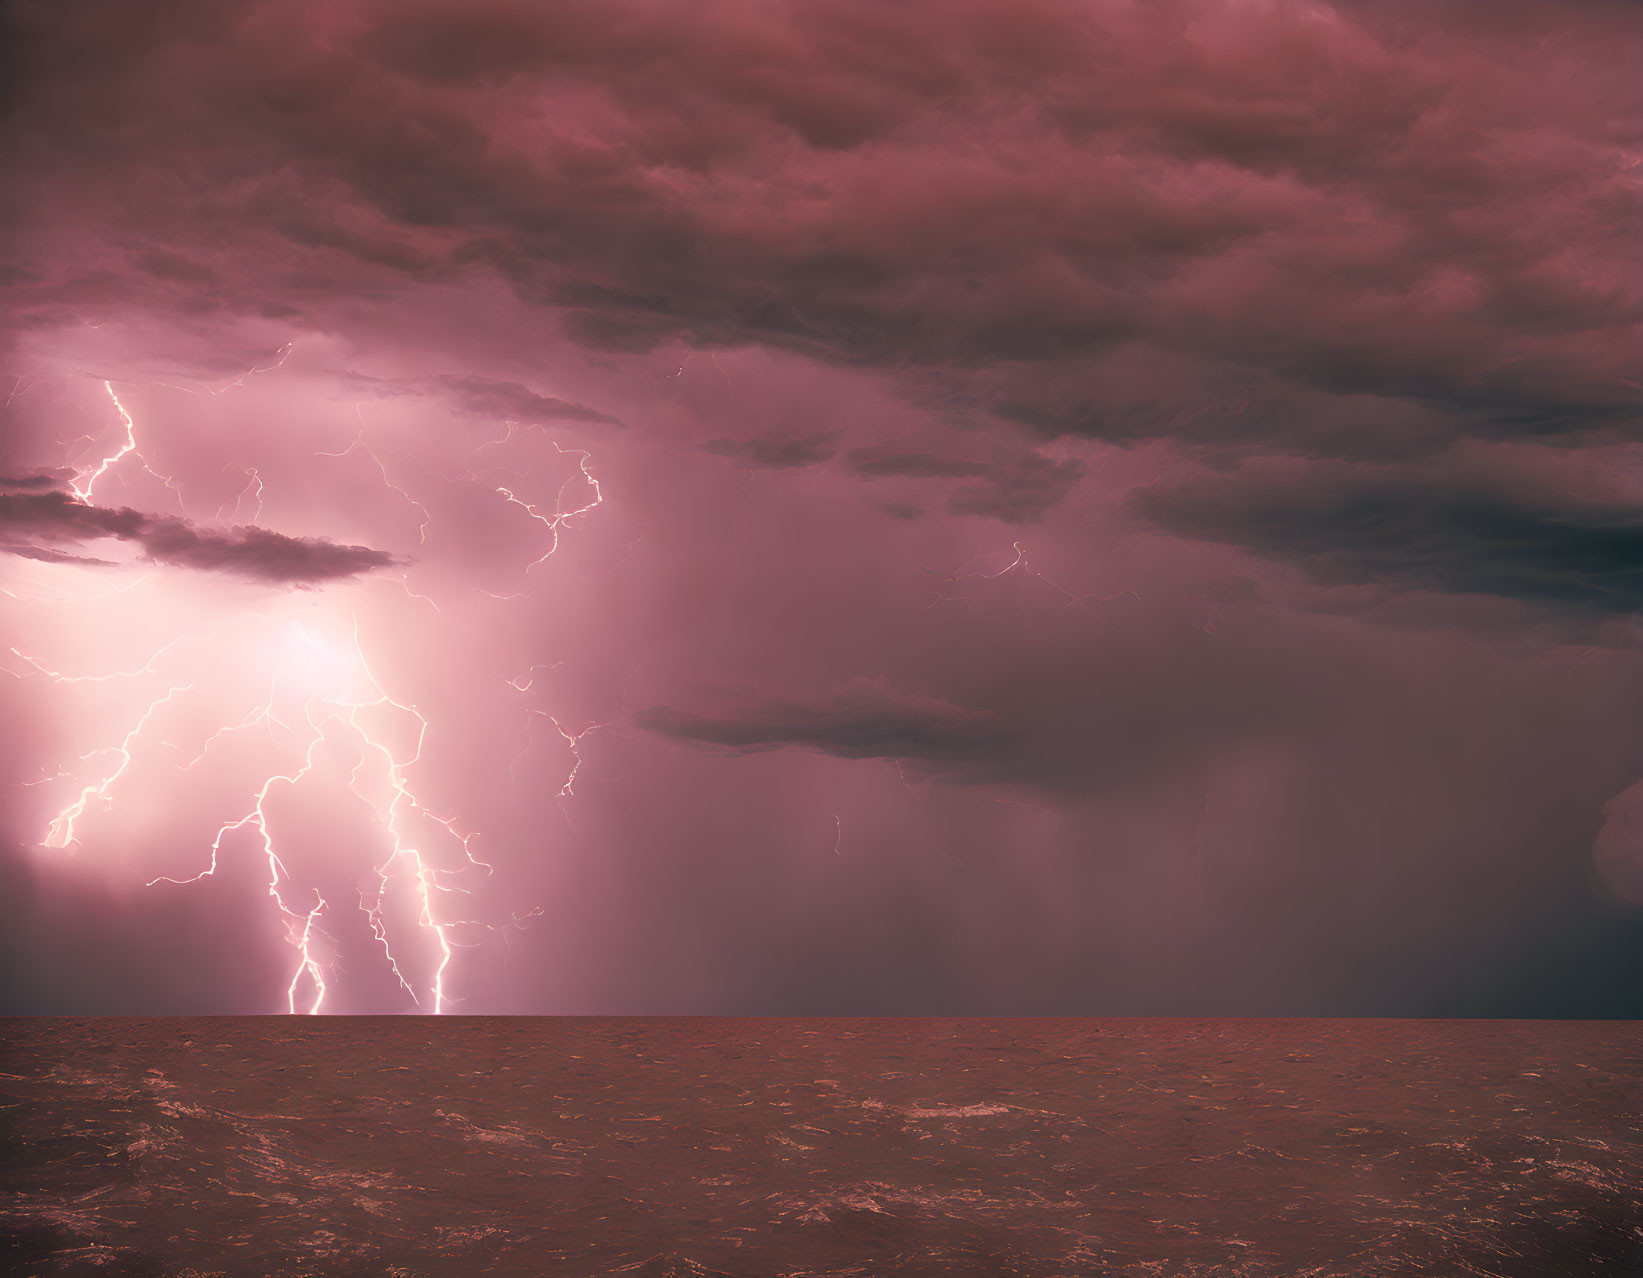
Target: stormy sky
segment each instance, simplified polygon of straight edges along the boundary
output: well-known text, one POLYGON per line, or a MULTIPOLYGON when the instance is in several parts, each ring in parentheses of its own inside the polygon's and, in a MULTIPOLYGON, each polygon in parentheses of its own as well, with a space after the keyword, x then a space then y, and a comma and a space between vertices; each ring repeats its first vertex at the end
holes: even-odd
POLYGON ((17 3, 4 42, 0 471, 0 954, 5 1012, 309 1011, 1643 1016, 1643 76, 1643 8, 1617 0, 1568 3, 839 3, 17 3))

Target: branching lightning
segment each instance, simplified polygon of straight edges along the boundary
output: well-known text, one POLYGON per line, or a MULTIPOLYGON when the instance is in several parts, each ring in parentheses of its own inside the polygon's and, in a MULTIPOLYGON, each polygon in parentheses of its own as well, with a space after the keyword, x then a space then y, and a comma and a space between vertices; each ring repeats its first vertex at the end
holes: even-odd
MULTIPOLYGON (((254 509, 249 518, 253 522, 261 518, 263 509, 263 482, 255 466, 246 466, 242 468, 246 477, 245 486, 233 497, 230 517, 237 520, 242 518, 241 507, 248 497, 254 502, 254 509)), ((226 500, 218 507, 217 518, 225 518, 225 512, 230 512, 230 503, 226 500)), ((229 468, 225 465, 224 472, 229 468)))
MULTIPOLYGON (((152 685, 117 744, 99 747, 25 785, 46 785, 76 776, 76 792, 47 821, 42 847, 61 850, 96 841, 90 814, 114 806, 131 787, 120 784, 143 758, 145 779, 155 766, 198 781, 209 756, 219 768, 238 733, 266 728, 268 748, 284 761, 250 785, 245 805, 217 825, 199 869, 147 878, 147 887, 193 885, 216 875, 225 858, 248 843, 266 871, 266 893, 294 956, 285 993, 288 1012, 319 1013, 338 985, 335 891, 309 880, 297 846, 281 833, 280 804, 333 778, 362 802, 380 851, 371 858, 356 903, 387 969, 416 1008, 442 1014, 454 1005, 449 980, 462 927, 484 928, 504 941, 543 913, 540 906, 496 926, 455 914, 451 906, 464 892, 461 875, 494 871, 477 853, 478 834, 462 818, 429 809, 418 782, 432 725, 413 700, 388 694, 367 655, 356 614, 347 651, 286 619, 286 648, 270 643, 259 678, 242 681, 267 693, 252 706, 235 695, 233 710, 214 725, 195 725, 184 749, 156 740, 155 721, 168 706, 190 697, 194 707, 218 708, 215 690, 175 674, 189 670, 189 642, 209 652, 211 635, 178 634, 145 660, 100 673, 64 673, 31 642, 9 647, 19 666, 5 673, 60 685, 152 685), (351 749, 356 762, 338 774, 329 748, 351 749), (399 926, 414 910, 414 930, 407 937, 399 926)), ((588 499, 566 504, 563 483, 550 510, 519 496, 515 488, 494 488, 503 501, 519 506, 547 532, 547 547, 524 571, 536 568, 557 550, 565 521, 590 513, 604 500, 588 453, 552 445, 559 454, 574 457, 588 499)), ((132 458, 183 499, 179 485, 149 468, 140 451, 138 426, 110 380, 102 382, 122 427, 114 446, 74 472, 68 491, 88 506, 109 474, 132 458)), ((256 464, 228 462, 224 476, 238 466, 244 485, 216 506, 216 518, 261 521, 266 483, 256 464)), ((425 544, 432 515, 415 494, 392 480, 381 457, 364 443, 362 417, 360 435, 331 458, 362 452, 373 462, 384 486, 401 496, 418 515, 418 545, 425 544)), ((592 722, 572 732, 548 712, 532 707, 525 714, 546 718, 566 744, 571 760, 558 797, 573 798, 584 736, 606 725, 592 722)), ((87 602, 136 589, 150 578, 88 593, 69 590, 31 601, 46 606, 87 602)), ((288 343, 269 367, 253 367, 213 396, 284 364, 292 349, 288 343)), ((509 683, 521 694, 532 691, 538 666, 509 683)), ((437 600, 416 592, 402 576, 405 593, 443 613, 437 600)))
POLYGON ((574 455, 579 458, 578 464, 581 475, 591 491, 591 498, 581 506, 568 510, 563 509, 563 484, 556 499, 554 514, 545 514, 533 504, 520 498, 509 488, 498 486, 495 491, 510 503, 523 509, 534 520, 543 525, 549 535, 547 549, 526 567, 528 573, 555 553, 559 544, 559 529, 567 520, 589 513, 602 503, 603 495, 598 481, 589 470, 590 456, 583 450, 567 450, 554 443, 553 447, 562 455, 574 455))
POLYGON ((43 844, 50 848, 65 848, 77 842, 76 827, 92 801, 107 801, 112 785, 123 776, 132 764, 132 750, 136 741, 161 706, 168 704, 179 694, 195 691, 192 685, 173 686, 162 696, 153 701, 119 744, 104 751, 96 751, 91 754, 110 753, 118 759, 116 766, 101 780, 85 786, 76 799, 60 811, 52 821, 43 844))
POLYGON ((81 472, 71 484, 71 488, 78 500, 89 503, 96 483, 110 468, 127 455, 136 451, 137 446, 133 419, 122 404, 110 381, 104 380, 104 386, 118 413, 123 426, 124 440, 116 451, 104 457, 95 468, 81 472))
POLYGON ((175 481, 154 471, 138 452, 134 421, 115 391, 111 381, 104 380, 103 385, 119 416, 122 426, 123 439, 116 450, 104 456, 95 467, 82 469, 70 483, 70 489, 79 501, 90 504, 96 482, 127 456, 134 455, 143 469, 177 495, 180 506, 181 496, 175 481))
POLYGON ((38 659, 24 653, 14 646, 8 650, 39 673, 60 684, 97 683, 155 673, 157 664, 162 656, 183 641, 180 637, 170 641, 152 655, 144 665, 135 669, 114 671, 95 675, 68 675, 50 668, 38 659))
POLYGON ((1126 596, 1139 599, 1133 590, 1125 590, 1106 595, 1090 593, 1078 594, 1050 580, 1031 566, 1022 543, 1018 541, 1012 543, 1013 560, 995 573, 976 571, 945 575, 927 569, 937 580, 928 606, 934 607, 935 603, 954 600, 955 596, 945 593, 951 587, 967 581, 995 581, 1015 573, 1034 578, 1065 599, 1064 609, 1082 603, 1107 603, 1126 596))
MULTIPOLYGON (((425 505, 411 496, 405 488, 392 482, 386 468, 379 455, 364 443, 365 423, 361 415, 359 429, 354 439, 346 449, 333 452, 319 452, 315 456, 341 458, 359 451, 368 457, 376 467, 384 486, 404 499, 418 514, 418 545, 425 545, 427 528, 431 521, 431 516, 425 505)), ((360 411, 356 405, 356 415, 360 411)))

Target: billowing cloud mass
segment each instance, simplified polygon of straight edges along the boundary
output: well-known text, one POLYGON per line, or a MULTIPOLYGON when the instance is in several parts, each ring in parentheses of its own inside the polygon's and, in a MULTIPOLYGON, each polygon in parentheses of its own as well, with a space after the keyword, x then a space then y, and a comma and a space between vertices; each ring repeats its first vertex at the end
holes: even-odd
POLYGON ((743 440, 713 439, 702 445, 705 451, 735 460, 750 468, 785 469, 809 466, 827 460, 835 450, 836 433, 830 432, 813 435, 792 435, 777 431, 771 431, 743 440))
POLYGON ((4 971, 11 1010, 1643 1013, 1643 943, 1626 806, 1642 774, 1643 390, 1643 10, 1631 3, 1133 3, 695 4, 398 1, 75 6, 25 0, 8 8, 0 464, 4 971))
POLYGON ((1232 478, 1140 490, 1133 500, 1137 509, 1162 527, 1184 536, 1228 542, 1296 563, 1319 581, 1458 594, 1492 595, 1601 614, 1633 616, 1643 610, 1643 504, 1530 497, 1479 484, 1358 468, 1323 467, 1246 484, 1232 478))

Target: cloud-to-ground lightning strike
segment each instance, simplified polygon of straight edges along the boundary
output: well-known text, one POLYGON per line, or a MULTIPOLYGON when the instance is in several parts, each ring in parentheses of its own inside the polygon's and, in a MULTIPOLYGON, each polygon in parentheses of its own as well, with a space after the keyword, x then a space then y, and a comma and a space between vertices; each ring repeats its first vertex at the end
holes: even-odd
MULTIPOLYGON (((453 924, 436 920, 432 892, 440 889, 437 868, 427 864, 419 850, 408 845, 403 823, 410 812, 421 811, 456 838, 470 867, 490 868, 471 853, 472 836, 456 832, 454 819, 428 813, 411 789, 405 771, 420 759, 428 727, 427 720, 412 707, 388 697, 376 683, 355 640, 361 670, 377 695, 367 700, 339 701, 317 694, 309 698, 304 713, 310 736, 299 768, 269 776, 256 791, 249 811, 221 825, 211 845, 208 865, 187 879, 160 875, 148 883, 190 884, 217 873, 225 837, 248 827, 255 827, 269 872, 268 893, 286 922, 289 941, 300 955, 288 989, 289 1010, 296 1011, 298 990, 306 973, 315 989, 308 1011, 321 1011, 325 995, 324 965, 314 951, 315 919, 329 907, 316 889, 316 905, 305 913, 291 908, 281 888, 292 877, 277 847, 266 804, 276 785, 295 787, 312 773, 329 724, 341 722, 358 737, 362 758, 349 774, 348 787, 370 805, 393 843, 391 853, 375 871, 379 887, 374 902, 360 904, 398 982, 419 1006, 423 1002, 404 975, 389 939, 382 911, 387 886, 399 863, 409 864, 415 873, 419 898, 419 924, 433 936, 440 955, 431 983, 431 1011, 446 1011, 444 977, 452 955, 447 929, 453 924), (388 744, 372 735, 360 718, 363 711, 384 705, 411 715, 417 723, 416 747, 409 758, 399 759, 388 744), (381 759, 390 798, 379 804, 359 788, 366 757, 373 755, 381 759)), ((217 731, 213 738, 271 717, 271 702, 232 726, 217 731)))
MULTIPOLYGON (((377 898, 368 913, 397 979, 409 990, 381 926, 380 913, 390 877, 397 862, 406 862, 415 875, 419 899, 419 925, 433 933, 441 954, 431 981, 432 1009, 436 1014, 444 1010, 447 999, 444 989, 445 973, 452 959, 451 942, 446 930, 452 924, 435 921, 432 894, 439 887, 436 868, 428 866, 419 850, 408 845, 401 825, 408 811, 421 811, 458 841, 467 865, 491 871, 493 867, 472 855, 473 834, 462 834, 455 829, 455 818, 443 818, 427 810, 411 790, 405 772, 421 759, 429 726, 427 719, 412 706, 391 699, 372 675, 355 627, 355 649, 362 670, 379 695, 377 700, 351 705, 347 722, 359 733, 367 748, 378 753, 383 762, 391 797, 379 815, 392 841, 392 851, 377 871, 378 885, 377 898), (384 704, 411 716, 417 723, 415 746, 410 758, 399 760, 388 745, 371 737, 359 724, 360 711, 384 704)), ((354 792, 359 770, 355 769, 349 785, 354 792)))
POLYGON ((288 987, 288 1009, 293 1015, 296 1010, 296 994, 299 982, 304 973, 308 974, 314 987, 313 1001, 307 1010, 310 1015, 316 1014, 320 1011, 327 989, 322 969, 311 955, 310 946, 314 921, 326 908, 326 901, 316 892, 316 904, 304 917, 302 930, 294 942, 302 957, 301 965, 288 987))
MULTIPOLYGON (((323 737, 318 731, 302 766, 295 774, 271 776, 258 791, 251 811, 240 819, 223 824, 213 841, 209 866, 187 880, 163 875, 149 881, 149 887, 163 881, 177 883, 193 882, 215 872, 222 841, 230 833, 253 823, 258 829, 269 871, 268 892, 286 922, 288 937, 301 956, 288 989, 288 1009, 296 1011, 296 992, 304 972, 310 976, 316 989, 309 1011, 318 1011, 326 994, 323 968, 311 950, 316 918, 326 907, 317 891, 315 906, 304 914, 289 907, 281 891, 281 881, 289 876, 275 849, 264 805, 274 784, 280 780, 293 784, 313 766, 313 750, 323 737)), ((87 754, 114 753, 119 762, 106 776, 83 787, 79 795, 53 818, 42 845, 58 850, 78 843, 78 824, 93 801, 111 801, 111 787, 131 768, 136 742, 160 708, 184 693, 197 691, 195 685, 175 685, 149 703, 142 715, 117 746, 87 754)), ((55 682, 92 682, 151 673, 162 655, 181 641, 175 639, 137 671, 118 671, 106 676, 64 676, 31 658, 24 659, 55 682)), ((191 768, 220 736, 272 716, 272 693, 268 705, 246 716, 240 723, 214 731, 191 762, 177 765, 183 772, 191 768)))
POLYGON ((286 902, 280 888, 281 880, 290 877, 275 848, 265 805, 275 784, 282 782, 293 787, 312 770, 316 751, 324 738, 323 729, 312 718, 314 700, 307 707, 308 722, 313 734, 300 767, 292 773, 270 775, 256 792, 251 809, 245 815, 220 826, 211 844, 209 864, 193 876, 181 879, 161 875, 146 884, 151 887, 163 882, 186 885, 214 875, 218 869, 223 840, 228 835, 249 826, 257 829, 269 873, 267 891, 286 923, 288 940, 299 952, 299 960, 288 987, 288 1010, 295 1013, 297 988, 304 973, 308 973, 315 987, 313 1002, 308 1010, 316 1014, 322 1005, 326 989, 322 967, 311 951, 315 917, 324 910, 326 903, 316 889, 316 905, 304 914, 293 910, 286 902))
MULTIPOLYGON (((335 894, 306 881, 270 804, 329 771, 321 748, 347 739, 357 758, 344 778, 347 790, 363 801, 388 850, 368 864, 369 885, 360 887, 358 906, 391 974, 415 1006, 438 1014, 450 1010, 449 973, 459 942, 452 929, 483 928, 504 940, 524 923, 517 911, 501 926, 451 915, 449 902, 464 891, 454 876, 494 868, 475 853, 476 834, 424 805, 414 778, 432 725, 411 700, 388 695, 368 661, 356 615, 350 652, 326 643, 292 620, 297 646, 272 657, 259 682, 267 694, 254 706, 238 705, 163 766, 188 775, 237 733, 266 726, 269 747, 288 759, 253 783, 247 806, 217 826, 201 869, 155 875, 146 885, 191 885, 216 874, 235 837, 254 836, 256 853, 266 869, 266 892, 295 956, 284 994, 288 1012, 319 1013, 336 987, 336 939, 326 929, 335 894), (389 906, 397 897, 415 911, 415 932, 426 938, 426 948, 410 963, 389 906), (329 664, 332 676, 345 661, 350 691, 327 685, 313 667, 329 664), (283 698, 301 699, 301 715, 282 720, 277 708, 283 698), (408 736, 382 722, 383 713, 403 719, 408 736), (436 853, 423 841, 430 838, 447 848, 436 853)), ((91 807, 115 802, 120 781, 150 749, 151 726, 162 708, 191 693, 211 700, 217 690, 169 677, 167 672, 190 667, 177 650, 186 638, 207 645, 208 637, 191 631, 171 639, 140 664, 131 663, 105 673, 65 674, 33 644, 11 646, 15 678, 38 678, 61 685, 153 680, 160 684, 118 744, 92 749, 79 759, 114 758, 49 820, 42 846, 57 850, 80 845, 91 807)), ((123 426, 118 446, 74 473, 69 489, 76 501, 91 506, 101 480, 130 456, 141 462, 136 424, 109 380, 103 382, 123 426)), ((502 497, 524 508, 550 532, 550 546, 530 567, 556 551, 563 522, 593 510, 604 499, 587 453, 552 445, 560 454, 574 454, 591 496, 570 510, 560 501, 551 515, 499 488, 502 497)), ((230 461, 246 478, 239 492, 218 504, 216 517, 261 519, 265 482, 256 464, 230 461)), ((358 437, 335 457, 361 450, 374 462, 384 485, 400 494, 418 515, 418 543, 424 542, 431 516, 423 502, 391 480, 381 458, 358 437)), ((559 795, 570 796, 582 761, 577 745, 597 722, 571 733, 544 711, 530 711, 549 719, 573 756, 559 795)), ((116 591, 64 592, 34 601, 46 606, 104 598, 116 591)), ((65 779, 75 771, 72 765, 41 777, 38 784, 65 779)), ((533 686, 529 675, 511 682, 522 693, 533 686)), ((410 596, 440 605, 401 582, 410 596)), ((286 345, 272 368, 281 366, 292 349, 286 345)), ((115 590, 131 591, 147 576, 115 590)), ((180 496, 175 482, 156 475, 180 496)))

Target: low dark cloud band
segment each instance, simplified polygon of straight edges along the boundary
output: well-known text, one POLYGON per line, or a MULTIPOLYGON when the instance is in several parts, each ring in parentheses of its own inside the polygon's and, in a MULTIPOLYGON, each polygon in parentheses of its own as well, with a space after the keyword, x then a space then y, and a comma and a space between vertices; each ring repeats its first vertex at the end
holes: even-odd
MULTIPOLYGON (((84 543, 110 538, 137 544, 151 562, 198 571, 221 573, 273 584, 309 585, 347 578, 379 568, 390 567, 397 562, 391 554, 366 547, 343 545, 318 538, 294 537, 253 526, 207 529, 181 518, 148 514, 129 508, 106 508, 85 504, 62 492, 0 493, 0 530, 10 536, 54 542, 84 543)), ((49 548, 7 546, 8 551, 31 558, 61 560, 64 555, 49 548)))

